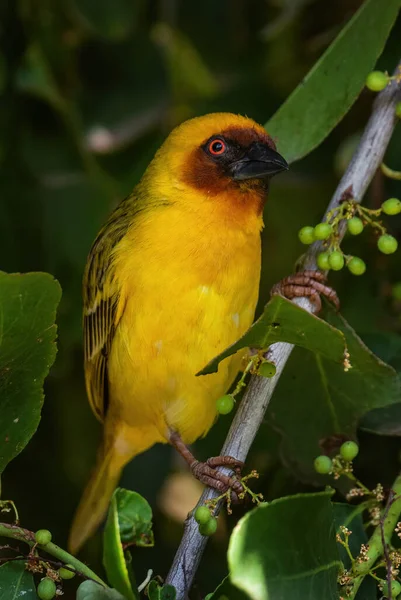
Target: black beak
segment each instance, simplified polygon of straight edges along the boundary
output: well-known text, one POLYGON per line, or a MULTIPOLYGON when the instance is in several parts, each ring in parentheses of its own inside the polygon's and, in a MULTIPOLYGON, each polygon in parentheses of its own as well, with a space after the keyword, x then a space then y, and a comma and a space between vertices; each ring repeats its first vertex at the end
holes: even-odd
POLYGON ((289 167, 286 161, 281 155, 266 144, 258 142, 253 142, 250 146, 243 158, 232 163, 229 167, 230 173, 233 179, 237 181, 270 177, 284 170, 288 170, 289 167))

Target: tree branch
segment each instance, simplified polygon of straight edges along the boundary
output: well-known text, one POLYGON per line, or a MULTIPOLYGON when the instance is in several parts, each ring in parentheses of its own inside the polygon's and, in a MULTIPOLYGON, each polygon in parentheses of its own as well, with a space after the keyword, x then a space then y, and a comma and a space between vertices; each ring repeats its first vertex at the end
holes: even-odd
MULTIPOLYGON (((401 99, 401 61, 396 70, 397 77, 379 94, 374 103, 372 113, 358 147, 327 208, 326 213, 336 207, 345 199, 352 197, 355 201, 360 202, 382 160, 396 123, 395 108, 396 102, 401 99)), ((277 373, 272 379, 256 376, 252 377, 235 416, 221 452, 222 455, 230 455, 244 462, 261 424, 273 393, 293 348, 289 343, 274 343, 269 350, 269 359, 276 364, 277 373)), ((186 521, 184 534, 166 581, 177 589, 177 600, 182 600, 187 597, 208 539, 199 533, 198 525, 191 515, 186 521)), ((302 259, 302 268, 316 270, 316 257, 322 250, 322 242, 315 242, 302 259)), ((198 506, 211 499, 217 497, 218 493, 207 487, 198 502, 198 506)), ((312 313, 313 307, 306 297, 292 300, 298 305, 312 313)), ((345 222, 339 228, 341 239, 345 232, 345 222)), ((227 468, 221 468, 224 473, 231 474, 227 468)), ((216 509, 216 515, 221 507, 221 502, 216 509)))

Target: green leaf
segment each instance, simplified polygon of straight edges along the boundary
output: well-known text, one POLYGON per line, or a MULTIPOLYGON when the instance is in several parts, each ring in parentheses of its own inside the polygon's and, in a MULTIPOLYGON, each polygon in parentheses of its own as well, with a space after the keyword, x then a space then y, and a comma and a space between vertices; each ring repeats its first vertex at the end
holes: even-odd
POLYGON ((25 561, 14 561, 12 562, 6 562, 0 566, 0 596, 1 600, 37 600, 36 588, 34 582, 32 574, 25 570, 25 561))
POLYGON ((127 599, 116 590, 111 588, 106 588, 92 580, 87 580, 80 584, 77 590, 76 600, 125 600, 127 599))
POLYGON ((123 543, 127 544, 148 547, 154 545, 154 538, 152 528, 152 510, 148 502, 138 493, 120 488, 115 491, 114 496, 116 503, 120 536, 123 543))
POLYGON ((344 361, 345 342, 343 334, 321 319, 311 314, 279 295, 274 295, 266 306, 262 315, 240 339, 211 361, 198 375, 204 375, 218 371, 218 364, 225 358, 233 354, 242 348, 248 347, 266 349, 273 343, 281 341, 291 343, 316 352, 329 359, 340 363, 344 361))
POLYGON ((147 593, 149 600, 175 600, 176 596, 176 590, 173 586, 168 584, 161 586, 153 579, 149 584, 147 588, 147 593))
POLYGON ((336 545, 332 506, 330 501, 331 491, 321 493, 303 494, 282 498, 255 508, 239 521, 232 534, 229 545, 228 558, 231 582, 254 600, 303 600, 307 598, 316 598, 328 600, 338 600, 337 581, 337 573, 340 563, 336 545))
POLYGON ((212 98, 217 95, 218 89, 218 85, 216 80, 190 39, 177 30, 164 23, 158 23, 153 29, 152 34, 152 38, 160 45, 164 52, 166 64, 170 76, 171 86, 177 98, 182 102, 187 96, 194 97, 212 98))
MULTIPOLYGON (((374 409, 363 416, 360 423, 360 427, 365 430, 379 435, 394 436, 401 436, 401 389, 400 391, 400 402, 383 408, 374 409)), ((377 332, 369 334, 362 335, 364 342, 383 360, 389 363, 399 372, 401 371, 401 336, 394 333, 386 332, 377 332)))
POLYGON ((335 327, 343 331, 350 355, 351 369, 347 372, 339 365, 317 354, 302 352, 295 348, 275 391, 268 414, 268 423, 282 435, 281 450, 286 460, 301 477, 315 480, 317 476, 313 468, 313 459, 321 453, 325 440, 340 434, 353 438, 356 434, 357 421, 371 409, 390 405, 400 399, 400 381, 394 369, 384 363, 367 348, 346 321, 328 307, 326 312, 327 320, 335 327))
POLYGON ((378 57, 381 53, 401 5, 400 0, 366 0, 312 69, 290 96, 267 123, 266 128, 270 135, 278 139, 279 149, 289 163, 305 156, 322 142, 348 111, 356 99, 364 85, 367 74, 372 70, 378 57))
POLYGON ((207 595, 204 600, 224 600, 224 598, 231 600, 249 600, 249 596, 239 589, 233 585, 228 575, 217 588, 214 592, 207 595))
POLYGON ((40 414, 43 401, 43 383, 56 356, 56 346, 55 342, 57 329, 55 323, 56 310, 61 296, 61 289, 58 283, 51 275, 44 273, 10 274, 0 272, 0 462, 0 475, 6 466, 26 445, 36 430, 40 420, 40 414))
POLYGON ((59 91, 50 68, 41 48, 38 44, 34 43, 27 50, 25 54, 23 63, 17 74, 17 84, 20 90, 29 93, 46 101, 58 111, 63 111, 65 106, 64 100, 59 91))
POLYGON ((113 0, 113 3, 108 0, 73 0, 70 5, 77 20, 92 33, 111 40, 120 41, 127 38, 136 24, 142 4, 142 0, 113 0))
POLYGON ((136 589, 134 590, 131 584, 131 580, 124 554, 124 552, 120 537, 116 496, 117 489, 112 498, 105 527, 104 534, 103 564, 106 571, 108 580, 112 586, 128 600, 137 600, 139 595, 136 589))

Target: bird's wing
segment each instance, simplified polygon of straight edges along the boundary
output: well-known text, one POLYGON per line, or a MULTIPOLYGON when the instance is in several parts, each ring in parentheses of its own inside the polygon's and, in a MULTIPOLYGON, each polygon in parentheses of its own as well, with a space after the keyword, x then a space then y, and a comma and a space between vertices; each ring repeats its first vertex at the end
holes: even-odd
POLYGON ((115 274, 112 258, 113 250, 126 233, 131 223, 131 216, 129 208, 129 197, 119 205, 97 237, 90 252, 85 271, 83 285, 84 311, 83 319, 84 339, 84 353, 86 388, 90 405, 97 418, 102 421, 107 411, 108 399, 108 389, 107 362, 116 328, 123 312, 120 286, 115 274))

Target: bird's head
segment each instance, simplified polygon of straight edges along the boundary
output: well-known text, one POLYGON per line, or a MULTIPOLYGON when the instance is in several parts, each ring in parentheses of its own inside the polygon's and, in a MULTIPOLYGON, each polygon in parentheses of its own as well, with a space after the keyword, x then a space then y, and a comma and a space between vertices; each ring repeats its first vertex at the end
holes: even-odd
POLYGON ((258 213, 262 211, 269 180, 274 175, 288 168, 287 162, 276 150, 275 143, 263 127, 249 118, 229 113, 215 113, 187 120, 172 131, 156 155, 151 165, 149 174, 161 192, 168 189, 186 199, 190 196, 195 203, 204 198, 233 206, 235 204, 243 206, 252 204, 258 213))

